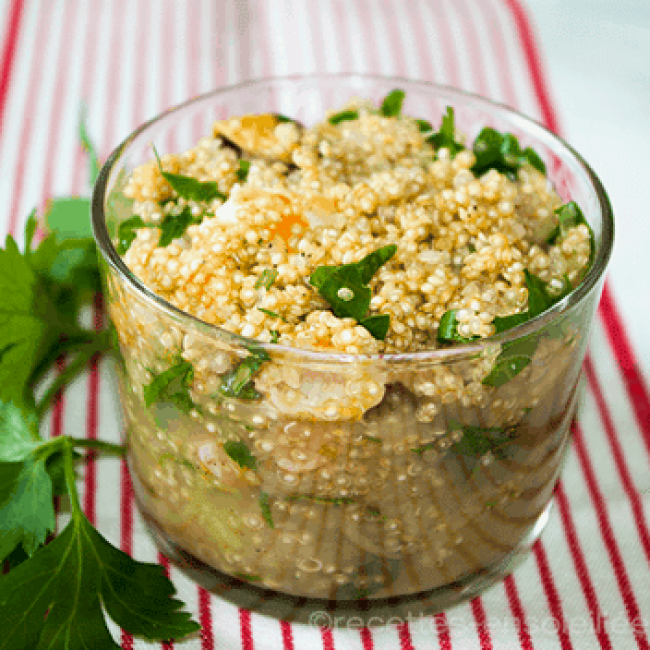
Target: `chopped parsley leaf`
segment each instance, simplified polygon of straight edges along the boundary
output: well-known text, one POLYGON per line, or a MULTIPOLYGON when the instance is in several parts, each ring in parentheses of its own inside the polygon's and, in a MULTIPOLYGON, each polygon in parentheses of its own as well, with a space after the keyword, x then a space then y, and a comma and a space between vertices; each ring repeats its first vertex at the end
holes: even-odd
POLYGON ((390 322, 390 315, 378 315, 364 318, 370 306, 371 296, 371 290, 367 285, 380 267, 393 257, 397 249, 396 245, 391 245, 380 248, 371 253, 358 262, 339 266, 321 266, 314 270, 310 277, 309 281, 330 304, 333 312, 339 318, 353 318, 379 340, 383 340, 387 333, 390 322))
POLYGON ((182 360, 153 379, 151 383, 143 388, 143 392, 146 406, 149 407, 156 402, 171 402, 187 415, 195 406, 189 394, 189 389, 192 383, 194 374, 193 368, 190 362, 182 360))
POLYGON ((181 213, 177 215, 168 214, 159 226, 161 232, 158 247, 166 247, 175 239, 182 237, 185 232, 190 225, 198 225, 202 222, 204 215, 202 214, 197 217, 193 216, 190 206, 185 206, 181 213))
MULTIPOLYGON (((520 339, 510 342, 504 343, 500 353, 491 372, 482 380, 482 384, 497 387, 501 386, 517 375, 531 363, 533 355, 537 347, 540 335, 537 331, 520 339)), ((502 317, 496 317, 493 322, 497 333, 508 330, 536 317, 564 298, 572 289, 570 282, 562 293, 558 297, 549 295, 546 283, 525 269, 525 280, 528 291, 528 309, 524 312, 502 317)))
POLYGON ((272 286, 276 279, 278 275, 277 269, 265 269, 257 280, 254 286, 255 289, 259 289, 264 288, 268 290, 272 286))
POLYGON ((293 494, 286 497, 291 501, 305 500, 318 502, 331 504, 336 506, 345 505, 349 505, 355 503, 354 499, 347 497, 322 497, 314 495, 304 494, 293 494))
POLYGON ((249 349, 250 355, 242 360, 236 367, 223 375, 221 379, 222 383, 219 389, 220 393, 228 397, 234 397, 247 400, 257 400, 262 396, 254 387, 252 378, 264 362, 271 360, 267 353, 262 349, 250 347, 249 349))
MULTIPOLYGON (((475 461, 490 453, 496 458, 505 458, 504 449, 515 439, 516 427, 480 427, 468 425, 464 425, 452 419, 449 423, 449 432, 462 431, 462 437, 449 448, 475 461)), ((431 442, 411 450, 420 455, 429 449, 433 449, 437 446, 435 442, 431 442)))
POLYGON ((548 244, 555 245, 559 237, 564 236, 572 229, 580 225, 586 225, 588 229, 590 237, 590 252, 589 263, 583 274, 586 274, 593 264, 595 256, 596 248, 595 236, 591 227, 584 216, 579 206, 573 200, 555 210, 555 214, 558 218, 558 225, 547 239, 548 244))
POLYGON ((503 134, 490 127, 486 127, 481 130, 474 143, 473 150, 476 160, 471 170, 477 178, 493 168, 512 179, 516 178, 517 171, 525 164, 529 164, 542 173, 546 173, 545 165, 539 156, 532 148, 528 147, 522 151, 517 138, 509 133, 503 134))
POLYGON ((269 496, 267 492, 261 491, 259 498, 259 502, 263 517, 268 526, 272 529, 275 529, 272 513, 269 502, 269 496))
POLYGON ((211 181, 200 181, 192 177, 163 171, 161 160, 155 147, 153 147, 154 153, 157 160, 159 169, 163 177, 171 186, 176 191, 178 195, 187 200, 200 201, 209 202, 217 198, 226 201, 228 197, 219 191, 217 182, 211 181))
POLYGON ((140 216, 132 216, 132 217, 120 223, 118 230, 118 243, 116 247, 116 251, 121 256, 125 255, 132 243, 136 238, 138 230, 145 227, 151 227, 151 225, 144 222, 140 216))
POLYGON ((358 111, 352 110, 347 110, 339 112, 333 115, 328 118, 329 124, 336 125, 342 122, 356 120, 360 117, 358 111))
POLYGON ((245 182, 247 178, 250 168, 250 162, 246 160, 240 159, 239 162, 239 167, 236 173, 237 177, 240 182, 245 182))
POLYGON ((383 101, 380 108, 381 115, 385 117, 398 117, 400 116, 405 96, 405 92, 399 89, 395 89, 386 96, 383 101))
POLYGON ((416 119, 415 121, 418 127, 418 128, 421 133, 425 133, 433 131, 433 127, 429 121, 422 119, 416 119))
POLYGON ((283 317, 279 314, 273 311, 263 308, 258 308, 260 307, 256 308, 263 313, 273 318, 278 318, 284 320, 283 317))
POLYGON ((239 440, 237 441, 228 441, 224 443, 223 447, 228 456, 241 467, 246 469, 257 470, 257 459, 250 451, 246 444, 239 440))
POLYGON ((438 330, 437 338, 440 343, 447 343, 451 342, 468 343, 480 337, 477 336, 463 337, 458 334, 457 310, 448 310, 442 316, 438 330))
POLYGON ((437 150, 443 148, 448 149, 452 158, 459 152, 465 148, 462 144, 456 141, 455 136, 455 126, 454 109, 448 105, 445 115, 442 118, 440 130, 425 139, 437 150))

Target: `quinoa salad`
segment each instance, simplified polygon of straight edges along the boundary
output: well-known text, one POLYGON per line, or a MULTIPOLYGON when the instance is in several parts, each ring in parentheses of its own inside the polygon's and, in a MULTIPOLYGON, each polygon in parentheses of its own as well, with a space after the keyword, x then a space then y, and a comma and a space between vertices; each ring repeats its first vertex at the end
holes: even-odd
POLYGON ((205 334, 206 328, 158 312, 116 277, 108 277, 109 310, 122 354, 121 390, 127 423, 131 468, 139 504, 146 518, 175 548, 207 567, 238 580, 297 596, 349 600, 392 597, 461 584, 514 556, 549 504, 566 446, 586 333, 569 316, 516 340, 473 348, 474 344, 538 317, 578 287, 594 261, 595 238, 578 205, 563 202, 546 176, 544 160, 514 136, 485 126, 471 143, 455 126, 453 106, 432 122, 402 113, 404 94, 395 89, 380 105, 354 98, 309 127, 283 114, 245 115, 214 122, 213 131, 184 153, 160 155, 153 147, 151 161, 134 169, 117 189, 125 206, 113 244, 129 270, 143 285, 176 308, 224 332, 222 340, 205 334), (467 345, 469 352, 447 362, 391 363, 391 355, 449 349, 467 345))

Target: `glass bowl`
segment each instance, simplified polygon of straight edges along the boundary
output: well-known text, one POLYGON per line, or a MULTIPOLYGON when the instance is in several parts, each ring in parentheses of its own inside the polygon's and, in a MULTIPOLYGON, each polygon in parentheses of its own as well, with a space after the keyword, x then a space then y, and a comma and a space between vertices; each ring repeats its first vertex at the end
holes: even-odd
POLYGON ((93 195, 93 227, 100 254, 109 315, 118 336, 122 359, 119 378, 130 469, 140 512, 163 551, 203 585, 242 606, 289 620, 307 620, 323 611, 368 620, 435 612, 475 596, 508 574, 523 560, 544 527, 567 445, 578 398, 579 374, 613 242, 613 216, 601 182, 576 152, 547 129, 502 105, 446 87, 394 78, 347 75, 276 78, 223 88, 183 104, 143 125, 115 150, 102 170, 93 195), (161 152, 182 151, 194 145, 216 119, 252 113, 278 112, 310 125, 354 95, 377 103, 395 87, 407 92, 403 112, 438 124, 448 104, 454 107, 457 127, 472 140, 484 125, 517 135, 523 147, 532 146, 547 164, 548 176, 564 201, 576 200, 593 230, 597 249, 591 268, 578 288, 542 315, 490 339, 424 352, 365 356, 316 352, 246 339, 198 320, 154 295, 126 266, 114 248, 119 224, 131 216, 130 203, 120 191, 130 171, 152 158, 152 143, 161 152), (254 390, 244 400, 218 391, 224 374, 252 356, 258 365, 254 390), (524 368, 507 380, 487 384, 480 380, 505 360, 512 363, 512 349, 528 357, 524 368), (158 375, 176 366, 177 392, 168 390, 152 401, 150 386, 158 375))

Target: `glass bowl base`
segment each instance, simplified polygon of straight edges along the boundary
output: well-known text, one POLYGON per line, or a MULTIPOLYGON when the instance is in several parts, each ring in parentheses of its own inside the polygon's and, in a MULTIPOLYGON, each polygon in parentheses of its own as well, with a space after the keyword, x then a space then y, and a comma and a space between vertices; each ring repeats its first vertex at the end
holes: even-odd
POLYGON ((375 627, 388 624, 423 622, 424 618, 475 598, 502 580, 523 563, 548 522, 553 501, 550 501, 519 546, 496 563, 456 581, 434 589, 398 597, 355 600, 334 600, 300 597, 253 585, 215 569, 195 557, 176 544, 170 541, 152 517, 138 504, 148 531, 163 554, 181 571, 200 586, 237 606, 278 619, 329 628, 354 629, 364 626, 375 627))

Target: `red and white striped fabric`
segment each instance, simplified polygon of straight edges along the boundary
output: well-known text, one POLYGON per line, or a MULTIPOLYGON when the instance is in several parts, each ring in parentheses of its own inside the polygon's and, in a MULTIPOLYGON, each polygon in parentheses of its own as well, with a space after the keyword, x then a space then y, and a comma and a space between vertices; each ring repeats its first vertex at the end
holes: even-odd
MULTIPOLYGON (((30 210, 53 196, 87 192, 86 171, 76 132, 80 105, 87 104, 89 129, 104 156, 136 126, 169 106, 217 86, 266 75, 320 72, 370 72, 436 81, 471 90, 514 106, 557 131, 560 127, 530 22, 518 0, 109 0, 0 0, 0 196, 6 208, 1 217, 3 230, 19 234, 30 210)), ((181 596, 203 626, 202 637, 172 644, 149 644, 111 628, 124 649, 152 648, 273 650, 424 649, 650 649, 650 396, 610 288, 606 287, 585 368, 586 388, 584 403, 550 523, 525 564, 501 584, 472 602, 436 616, 375 629, 329 629, 281 623, 237 608, 201 590, 172 567, 169 572, 181 596)), ((124 465, 109 459, 89 465, 82 486, 85 511, 106 537, 139 560, 163 562, 134 509, 130 484, 124 465)), ((51 435, 66 433, 117 441, 120 436, 119 410, 108 364, 102 362, 68 390, 55 408, 49 424, 51 435)))

